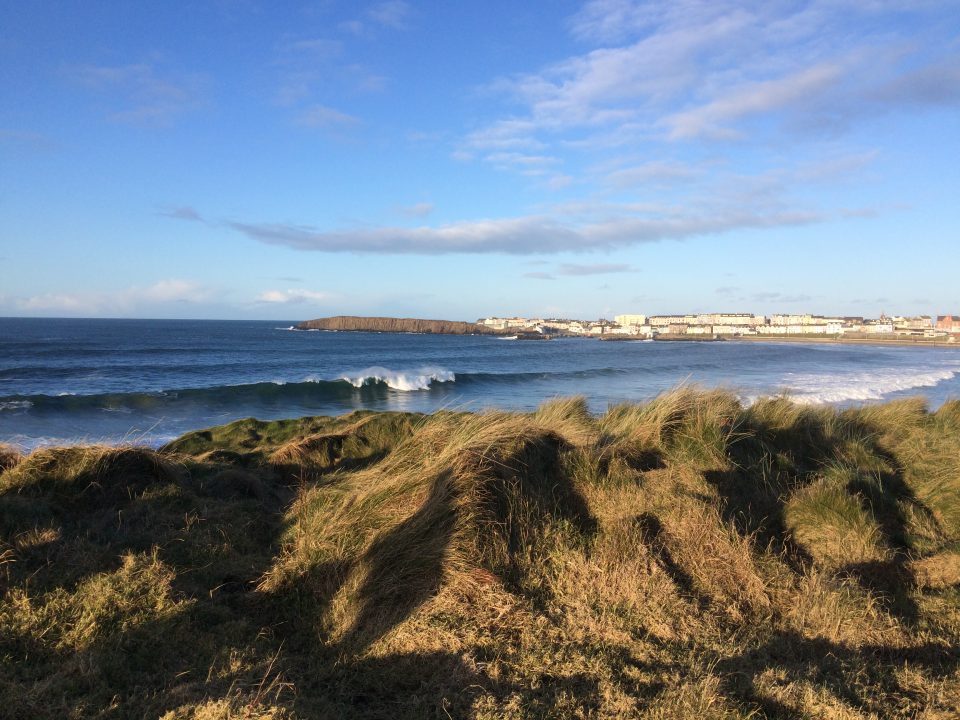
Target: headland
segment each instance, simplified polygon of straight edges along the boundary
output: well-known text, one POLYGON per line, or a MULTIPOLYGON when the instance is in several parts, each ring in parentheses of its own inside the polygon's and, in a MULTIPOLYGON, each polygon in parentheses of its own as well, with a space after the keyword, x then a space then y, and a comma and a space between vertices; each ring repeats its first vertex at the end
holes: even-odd
POLYGON ((294 327, 300 330, 314 330, 370 332, 465 335, 504 335, 503 331, 468 322, 409 318, 342 316, 335 316, 304 321, 294 327))

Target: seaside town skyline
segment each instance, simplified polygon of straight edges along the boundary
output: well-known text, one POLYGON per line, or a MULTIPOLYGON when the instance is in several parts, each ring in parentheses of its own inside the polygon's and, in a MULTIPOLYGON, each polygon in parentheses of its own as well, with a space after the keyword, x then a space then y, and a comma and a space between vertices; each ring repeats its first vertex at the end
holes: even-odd
POLYGON ((945 338, 952 342, 960 337, 960 315, 912 316, 882 314, 878 317, 800 314, 775 314, 768 316, 749 313, 719 313, 715 312, 659 315, 617 314, 611 320, 603 318, 591 321, 565 318, 487 317, 478 319, 477 324, 495 330, 512 330, 573 335, 612 335, 654 337, 658 335, 717 336, 845 336, 862 338, 877 337, 945 338))
POLYGON ((112 3, 5 3, 0 9, 0 228, 0 316, 270 319, 349 314, 473 318, 483 313, 607 317, 632 306, 660 315, 676 308, 746 307, 769 313, 915 314, 955 311, 955 256, 959 218, 960 5, 954 2, 651 2, 616 0, 462 3, 305 1, 273 11, 257 1, 207 4, 162 3, 143 10, 112 3))

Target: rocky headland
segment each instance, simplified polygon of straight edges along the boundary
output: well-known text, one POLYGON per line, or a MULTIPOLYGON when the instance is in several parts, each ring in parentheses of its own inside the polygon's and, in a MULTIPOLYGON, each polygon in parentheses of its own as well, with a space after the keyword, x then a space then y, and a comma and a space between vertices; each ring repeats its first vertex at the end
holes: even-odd
POLYGON ((436 334, 463 335, 478 334, 499 335, 504 333, 478 324, 459 321, 431 320, 427 319, 380 317, 336 316, 305 321, 294 327, 303 330, 321 330, 436 334))

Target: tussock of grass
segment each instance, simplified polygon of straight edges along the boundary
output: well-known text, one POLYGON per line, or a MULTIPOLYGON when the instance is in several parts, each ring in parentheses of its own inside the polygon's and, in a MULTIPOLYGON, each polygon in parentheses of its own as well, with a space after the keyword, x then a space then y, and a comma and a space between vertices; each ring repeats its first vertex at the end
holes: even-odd
POLYGON ((22 455, 18 451, 11 447, 1 444, 0 445, 0 474, 12 468, 18 464, 22 458, 22 455))
POLYGON ((189 455, 200 459, 252 465, 296 463, 328 470, 342 463, 357 464, 367 460, 377 460, 410 433, 422 416, 408 413, 374 413, 367 411, 357 411, 340 417, 307 417, 293 420, 261 421, 250 418, 206 430, 189 433, 164 447, 163 452, 189 455))
POLYGON ((950 717, 960 703, 960 404, 948 403, 933 414, 918 400, 847 410, 803 407, 777 397, 743 408, 732 394, 681 388, 643 404, 617 406, 595 418, 582 398, 552 400, 533 413, 369 413, 268 423, 249 420, 190 434, 157 452, 135 448, 58 448, 4 460, 0 483, 0 704, 10 718, 111 717, 218 718, 407 717, 950 717))
POLYGON ((784 510, 784 520, 794 537, 819 564, 830 569, 836 569, 852 562, 866 562, 883 559, 887 553, 883 545, 883 536, 880 526, 858 497, 847 490, 852 477, 856 477, 855 471, 847 468, 832 468, 816 481, 794 493, 784 510))

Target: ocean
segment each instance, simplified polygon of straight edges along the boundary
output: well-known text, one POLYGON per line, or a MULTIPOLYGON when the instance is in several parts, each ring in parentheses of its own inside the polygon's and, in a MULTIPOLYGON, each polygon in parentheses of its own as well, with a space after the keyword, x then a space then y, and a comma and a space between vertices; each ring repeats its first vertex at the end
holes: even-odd
POLYGON ((132 442, 155 446, 189 431, 251 416, 268 419, 343 413, 356 409, 422 411, 495 408, 530 410, 548 398, 582 394, 597 413, 618 402, 644 400, 680 384, 728 388, 748 403, 763 395, 787 393, 799 402, 849 404, 921 395, 935 408, 950 397, 960 397, 960 349, 751 342, 606 342, 577 338, 542 341, 505 340, 496 337, 294 331, 291 322, 233 321, 26 319, 0 319, 0 441, 28 449, 42 445, 82 442, 132 442))

